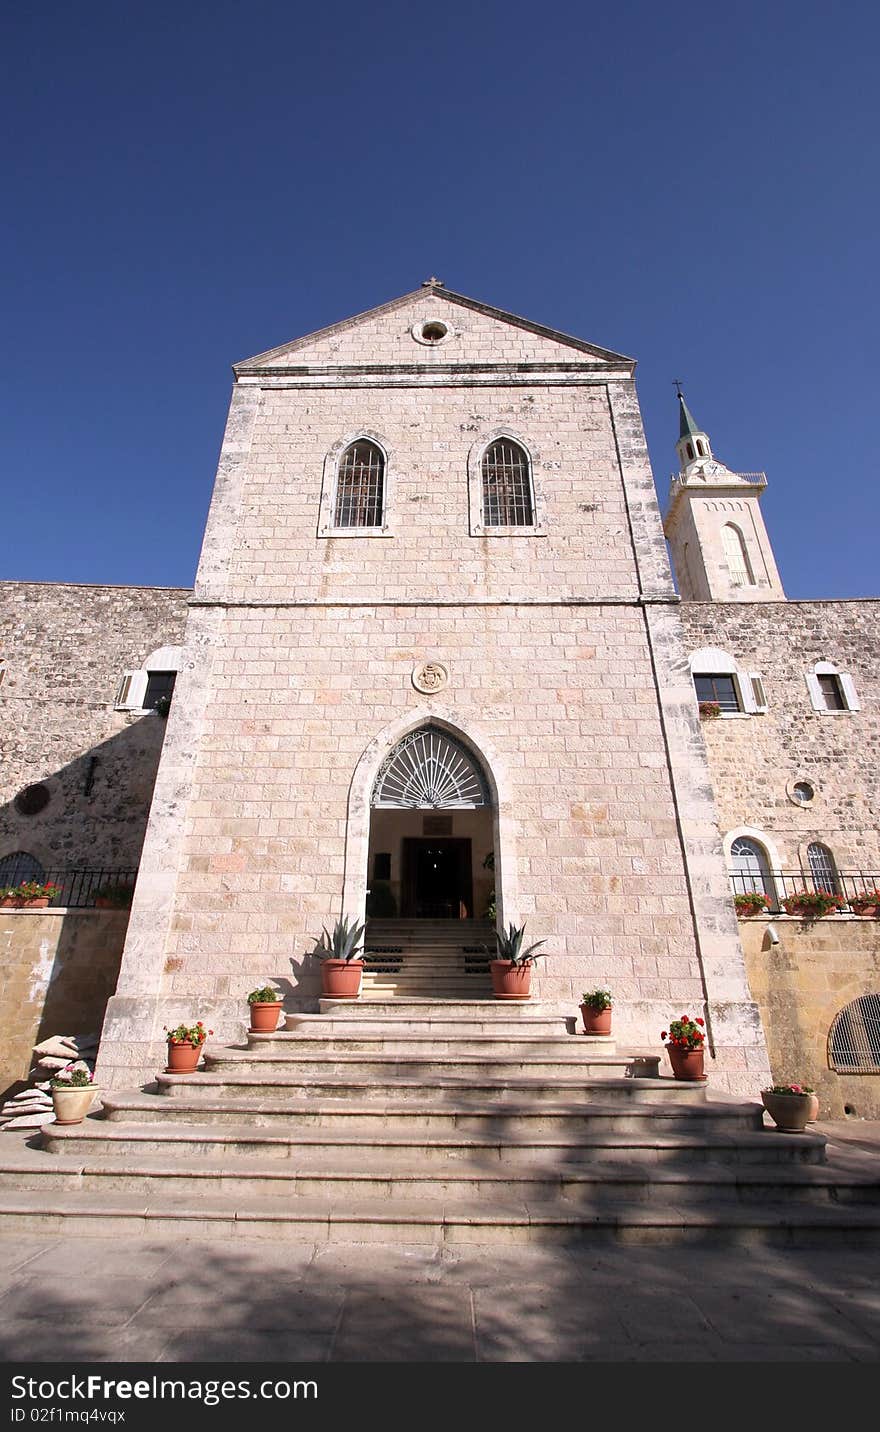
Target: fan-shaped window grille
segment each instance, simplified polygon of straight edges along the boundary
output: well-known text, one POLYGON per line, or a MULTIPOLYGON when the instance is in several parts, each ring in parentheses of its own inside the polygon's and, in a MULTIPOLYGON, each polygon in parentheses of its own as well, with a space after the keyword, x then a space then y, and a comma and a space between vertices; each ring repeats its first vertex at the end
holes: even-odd
POLYGON ((731 846, 731 859, 730 876, 734 894, 757 892, 774 897, 774 890, 765 853, 757 842, 741 837, 734 840, 731 846))
POLYGON ((344 528, 381 526, 383 518, 385 461, 383 454, 377 445, 367 440, 358 440, 346 449, 339 462, 336 493, 334 526, 344 528))
POLYGON ((27 852, 17 851, 0 859, 0 886, 17 885, 25 881, 34 880, 42 881, 44 876, 44 868, 38 860, 27 852))
POLYGON ((829 1037, 829 1061, 831 1068, 841 1073, 880 1073, 880 995, 869 994, 858 998, 838 1013, 832 1024, 829 1037))
POLYGON ((458 743, 434 727, 427 727, 410 734, 391 753, 380 769, 374 786, 372 806, 387 808, 442 809, 476 808, 488 804, 488 796, 484 781, 473 759, 458 743))
POLYGON ((839 882, 832 854, 828 847, 816 842, 810 844, 807 851, 812 883, 814 890, 824 890, 834 893, 840 893, 839 882))
POLYGON ((533 526, 534 519, 528 456, 520 445, 510 439, 499 439, 490 444, 482 459, 483 505, 483 521, 485 526, 533 526))

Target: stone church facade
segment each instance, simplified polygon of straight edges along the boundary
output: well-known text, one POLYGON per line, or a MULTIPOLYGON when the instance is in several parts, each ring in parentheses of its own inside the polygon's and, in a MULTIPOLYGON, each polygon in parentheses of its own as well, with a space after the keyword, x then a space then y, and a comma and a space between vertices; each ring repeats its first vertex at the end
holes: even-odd
MULTIPOLYGON (((874 927, 848 913, 823 927, 852 930, 825 963, 848 977, 831 981, 809 1045, 788 1016, 802 1002, 803 941, 766 937, 771 921, 737 922, 729 870, 752 889, 782 869, 812 878, 817 844, 834 855, 836 879, 880 869, 876 830, 876 603, 786 603, 758 506, 761 482, 726 470, 682 403, 681 465, 663 532, 629 359, 463 297, 433 280, 403 298, 239 365, 194 592, 157 594, 141 631, 137 596, 121 596, 114 678, 101 694, 105 722, 147 742, 134 760, 146 828, 116 988, 106 1007, 98 1071, 105 1088, 148 1080, 163 1061, 163 1026, 201 1017, 225 1040, 240 1036, 247 990, 271 980, 284 991, 287 1008, 314 1008, 320 982, 315 940, 343 912, 362 920, 379 886, 401 919, 481 917, 494 896, 498 922, 522 924, 547 953, 533 975, 534 998, 572 1015, 585 988, 612 988, 618 1044, 656 1050, 669 1019, 686 1010, 706 1019, 713 1087, 750 1097, 774 1075, 803 1078, 825 1018, 877 988, 874 927), (707 684, 738 708, 702 721, 696 697, 707 684), (177 675, 167 723, 147 710, 169 671, 177 675), (804 668, 795 712, 794 646, 804 668), (666 537, 680 582, 672 583, 666 537)), ((35 763, 9 772, 0 860, 28 850, 32 827, 13 805, 23 783, 65 787, 55 767, 75 756, 38 741, 35 763)), ((28 696, 20 724, 55 709, 10 661, 0 698, 28 696)), ((816 945, 805 922, 775 915, 775 931, 816 945)), ((82 758, 111 732, 86 725, 73 740, 82 758)), ((90 604, 92 589, 46 588, 57 599, 90 604)), ((17 930, 57 912, 16 912, 17 930)), ((24 587, 10 582, 0 597, 14 605, 24 587)), ((849 1097, 837 1074, 826 1101, 849 1097)), ((129 843, 140 840, 131 809, 129 843)))

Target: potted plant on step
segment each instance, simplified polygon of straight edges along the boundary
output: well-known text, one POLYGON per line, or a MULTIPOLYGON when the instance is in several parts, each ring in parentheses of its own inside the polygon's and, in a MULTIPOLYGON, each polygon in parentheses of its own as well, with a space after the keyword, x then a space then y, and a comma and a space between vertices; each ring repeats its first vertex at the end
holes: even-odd
POLYGON ((667 1041, 666 1046, 674 1078, 685 1082, 701 1082, 705 1080, 704 1065, 704 1022, 702 1018, 691 1019, 687 1014, 671 1022, 668 1031, 661 1032, 661 1039, 667 1041))
POLYGON ((274 1032, 277 1028, 279 1016, 284 1004, 277 990, 268 985, 250 992, 247 998, 249 1008, 250 1024, 249 1032, 274 1032))
POLYGON ((76 1061, 57 1071, 51 1078, 51 1093, 56 1123, 62 1125, 78 1124, 85 1118, 99 1090, 94 1083, 93 1073, 84 1061, 76 1061))
POLYGON ((538 941, 523 949, 525 926, 517 927, 511 922, 506 932, 495 932, 498 958, 489 960, 494 996, 503 999, 526 999, 530 997, 530 985, 532 964, 541 956, 534 953, 546 940, 538 941))
POLYGON ((206 1037, 214 1031, 206 1029, 201 1020, 192 1025, 180 1024, 172 1029, 165 1028, 167 1038, 168 1060, 165 1073, 191 1073, 197 1069, 206 1037))
POLYGON ((782 901, 787 914, 809 919, 821 918, 833 911, 839 911, 845 903, 842 896, 834 892, 823 889, 805 889, 796 891, 782 901))
POLYGON ((818 1115, 817 1101, 811 1087, 795 1083, 774 1085, 761 1091, 762 1103, 779 1130, 787 1132, 804 1132, 807 1123, 818 1115))
POLYGON ((357 958, 362 946, 360 942, 365 930, 365 925, 358 926, 354 918, 349 922, 348 917, 344 916, 337 920, 330 934, 325 926, 314 952, 322 962, 322 994, 328 998, 356 998, 359 994, 364 961, 357 958))
POLYGON ((609 990, 597 989, 582 994, 582 1002, 580 1006, 585 1033, 593 1035, 609 1035, 611 1031, 612 1007, 612 996, 609 990))
POLYGON ((755 891, 747 891, 734 894, 734 903, 737 914, 744 917, 752 917, 769 911, 771 904, 769 897, 761 892, 755 891))

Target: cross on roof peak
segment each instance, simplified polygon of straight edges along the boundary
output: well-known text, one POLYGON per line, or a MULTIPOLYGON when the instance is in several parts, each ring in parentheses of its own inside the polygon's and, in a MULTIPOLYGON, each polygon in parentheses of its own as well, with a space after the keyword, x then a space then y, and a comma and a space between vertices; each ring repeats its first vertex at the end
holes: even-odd
POLYGON ((435 277, 431 276, 422 283, 422 287, 445 287, 444 282, 435 277))

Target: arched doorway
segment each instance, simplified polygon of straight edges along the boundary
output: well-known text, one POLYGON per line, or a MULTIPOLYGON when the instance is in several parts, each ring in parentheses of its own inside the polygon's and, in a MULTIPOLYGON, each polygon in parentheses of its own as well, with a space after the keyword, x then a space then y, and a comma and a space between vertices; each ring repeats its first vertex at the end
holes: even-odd
POLYGON ((481 919, 492 913, 495 887, 495 823, 489 784, 476 754, 452 733, 429 721, 404 735, 388 753, 376 773, 370 799, 367 913, 369 917, 438 920, 481 919))

